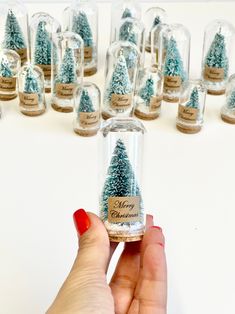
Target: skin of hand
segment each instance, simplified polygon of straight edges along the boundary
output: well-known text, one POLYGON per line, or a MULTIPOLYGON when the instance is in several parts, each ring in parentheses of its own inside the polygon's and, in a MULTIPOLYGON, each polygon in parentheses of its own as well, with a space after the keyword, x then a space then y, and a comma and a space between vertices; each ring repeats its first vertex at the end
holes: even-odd
POLYGON ((165 242, 161 228, 153 226, 153 217, 147 214, 146 231, 142 241, 129 243, 125 243, 124 249, 120 257, 112 278, 108 285, 106 275, 112 255, 116 248, 117 244, 109 242, 108 234, 101 220, 95 215, 91 213, 87 213, 82 209, 75 212, 74 217, 75 225, 77 229, 79 237, 79 248, 78 253, 71 271, 60 290, 55 300, 46 313, 47 314, 121 314, 166 314, 167 302, 167 272, 165 252, 164 250, 165 242))

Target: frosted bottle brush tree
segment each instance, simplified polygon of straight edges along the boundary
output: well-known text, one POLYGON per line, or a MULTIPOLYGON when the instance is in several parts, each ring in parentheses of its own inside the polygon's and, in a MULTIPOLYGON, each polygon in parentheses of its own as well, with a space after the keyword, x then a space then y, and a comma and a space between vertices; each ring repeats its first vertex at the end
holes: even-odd
POLYGON ((148 105, 149 107, 151 98, 154 94, 154 81, 152 77, 151 77, 147 79, 146 82, 145 86, 140 90, 139 95, 139 96, 145 101, 146 105, 148 105))
POLYGON ((56 81, 59 83, 64 84, 68 84, 75 83, 76 81, 76 67, 73 49, 71 48, 66 48, 65 51, 61 66, 59 71, 58 76, 56 81))
POLYGON ((119 36, 119 40, 126 40, 136 45, 137 45, 138 37, 138 36, 134 30, 134 26, 133 21, 132 21, 128 19, 128 20, 123 23, 120 28, 119 36))
POLYGON ((80 35, 84 42, 84 47, 92 47, 93 45, 93 37, 91 28, 88 21, 87 16, 85 12, 80 11, 79 13, 74 13, 73 16, 72 27, 72 31, 80 35))
POLYGON ((13 76, 13 74, 9 66, 9 64, 7 60, 3 60, 5 59, 3 57, 0 64, 0 75, 1 77, 5 77, 9 78, 13 76))
POLYGON ((189 102, 186 103, 186 107, 195 109, 199 109, 199 93, 197 87, 195 87, 192 92, 190 96, 190 98, 189 102))
POLYGON ((91 99, 89 95, 87 90, 83 89, 79 105, 78 109, 78 113, 82 112, 86 112, 90 113, 91 112, 95 112, 95 110, 91 99))
POLYGON ((232 109, 233 111, 235 108, 235 90, 233 90, 227 101, 227 105, 228 109, 232 109))
POLYGON ((51 40, 49 34, 46 29, 46 22, 44 21, 40 21, 38 25, 36 36, 35 45, 34 58, 34 62, 35 64, 44 65, 51 65, 52 45, 51 40))
POLYGON ((226 100, 224 105, 221 110, 221 117, 224 122, 232 124, 235 124, 235 75, 232 75, 229 79, 226 88, 226 100))
POLYGON ((29 94, 38 94, 38 97, 41 98, 40 90, 39 85, 37 79, 34 74, 31 68, 28 68, 26 71, 25 82, 24 89, 24 93, 29 94))
POLYGON ((127 18, 131 18, 132 17, 132 13, 131 13, 130 9, 126 8, 125 9, 122 15, 122 19, 127 18))

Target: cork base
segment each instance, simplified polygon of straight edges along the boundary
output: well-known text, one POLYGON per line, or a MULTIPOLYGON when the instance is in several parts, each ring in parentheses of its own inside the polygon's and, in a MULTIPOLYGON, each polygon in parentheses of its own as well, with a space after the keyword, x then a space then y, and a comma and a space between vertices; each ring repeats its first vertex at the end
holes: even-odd
POLYGON ((133 236, 129 235, 122 234, 124 235, 109 235, 109 238, 110 242, 134 242, 141 241, 143 239, 143 235, 137 235, 133 236))
POLYGON ((173 98, 169 96, 165 95, 163 97, 164 102, 165 101, 171 103, 175 103, 179 102, 179 97, 173 97, 173 98))
POLYGON ((88 69, 84 69, 84 76, 86 77, 94 75, 97 71, 97 67, 95 67, 88 69))
POLYGON ((223 90, 215 91, 217 90, 209 90, 208 88, 207 93, 207 94, 212 95, 224 95, 226 91, 225 89, 223 90))
POLYGON ((231 124, 235 124, 235 115, 233 119, 232 117, 222 114, 221 113, 221 117, 224 122, 231 124))
POLYGON ((94 136, 96 135, 98 131, 97 129, 95 130, 88 130, 74 129, 74 132, 79 135, 85 137, 89 137, 94 136))
POLYGON ((201 126, 185 126, 178 124, 176 126, 179 131, 186 134, 195 134, 200 132, 202 128, 201 126))
POLYGON ((154 120, 158 118, 159 116, 159 114, 157 113, 144 113, 136 109, 134 113, 135 113, 136 117, 137 117, 143 120, 154 120))
POLYGON ((109 114, 106 112, 102 112, 102 117, 105 121, 106 120, 113 117, 113 116, 109 114))
POLYGON ((51 88, 45 88, 45 93, 50 93, 51 92, 51 88))
POLYGON ((44 109, 36 111, 27 111, 21 110, 21 113, 27 116, 33 117, 38 116, 39 116, 45 113, 46 110, 44 109))
POLYGON ((17 98, 17 94, 12 94, 14 95, 0 95, 0 100, 3 101, 7 101, 12 100, 16 98, 17 98))
POLYGON ((69 113, 73 112, 73 107, 63 107, 59 106, 56 104, 52 103, 51 106, 55 111, 63 113, 69 113))
POLYGON ((147 47, 146 45, 145 50, 146 52, 150 53, 151 51, 151 47, 147 47))

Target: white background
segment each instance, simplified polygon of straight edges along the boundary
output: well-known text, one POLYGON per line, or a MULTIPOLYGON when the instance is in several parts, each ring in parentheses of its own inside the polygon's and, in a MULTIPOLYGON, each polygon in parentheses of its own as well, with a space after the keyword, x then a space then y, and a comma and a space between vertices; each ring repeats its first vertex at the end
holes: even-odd
MULTIPOLYGON (((0 124, 0 207, 1 211, 0 226, 0 314, 36 314, 45 312, 69 271, 77 250, 77 240, 72 218, 72 212, 81 207, 98 213, 98 157, 97 138, 81 138, 73 134, 72 127, 73 114, 60 114, 49 109, 45 115, 37 118, 28 118, 18 113, 17 100, 7 103, 2 103, 4 117, 0 124)), ((235 228, 234 182, 235 174, 235 127, 221 122, 219 113, 225 98, 208 96, 204 128, 200 134, 191 136, 179 133, 175 128, 176 104, 164 104, 161 119, 145 123, 147 129, 144 171, 144 199, 147 212, 154 214, 157 225, 162 226, 166 237, 166 246, 169 274, 169 301, 168 314, 234 314, 235 308, 234 288, 235 276, 235 257, 234 250, 235 228)), ((235 2, 225 3, 190 3, 178 4, 166 3, 162 6, 168 11, 169 20, 184 23, 192 33, 191 76, 198 77, 200 72, 203 32, 205 25, 214 18, 224 18, 234 23, 235 2)), ((100 60, 99 73, 91 79, 103 89, 104 57, 108 45, 110 14, 108 4, 100 4, 100 60)), ((37 11, 48 11, 60 20, 64 4, 32 4, 28 6, 30 15, 37 11)), ((151 4, 143 4, 144 11, 151 4)))

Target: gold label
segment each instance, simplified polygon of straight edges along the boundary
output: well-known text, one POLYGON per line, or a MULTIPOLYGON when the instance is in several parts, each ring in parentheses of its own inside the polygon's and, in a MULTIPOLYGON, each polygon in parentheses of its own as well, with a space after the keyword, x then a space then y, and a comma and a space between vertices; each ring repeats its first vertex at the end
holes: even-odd
POLYGON ((182 83, 181 77, 179 76, 165 76, 164 79, 164 89, 166 90, 179 91, 182 83))
POLYGON ((122 95, 116 94, 112 94, 111 103, 111 107, 114 109, 129 109, 127 108, 131 107, 132 99, 132 95, 130 94, 122 95))
POLYGON ((111 223, 116 223, 121 222, 123 223, 140 221, 141 220, 140 213, 140 196, 130 197, 126 196, 128 197, 110 197, 108 200, 108 221, 111 223))
POLYGON ((150 112, 155 112, 161 105, 162 99, 163 101, 163 96, 153 96, 155 97, 151 97, 150 104, 150 112))
POLYGON ((74 96, 75 91, 76 87, 76 84, 65 84, 57 83, 56 86, 56 96, 61 99, 72 99, 74 96))
POLYGON ((21 105, 27 107, 31 107, 38 106, 38 94, 34 94, 22 93, 21 92, 19 93, 20 103, 21 105))
POLYGON ((95 111, 97 112, 80 112, 79 115, 80 120, 79 120, 81 127, 86 128, 92 128, 97 126, 98 125, 100 116, 99 111, 95 111))
POLYGON ((92 54, 93 50, 92 52, 92 47, 84 47, 84 61, 87 62, 91 62, 92 60, 92 54))
POLYGON ((14 92, 16 89, 16 78, 14 77, 0 77, 0 91, 7 92, 14 92))
POLYGON ((178 118, 181 120, 185 120, 185 121, 193 123, 196 122, 198 116, 199 110, 194 108, 190 108, 180 105, 179 104, 178 118))
POLYGON ((27 63, 27 48, 22 48, 24 49, 20 49, 16 50, 16 51, 20 57, 21 59, 21 65, 23 65, 26 61, 27 63))
MULTIPOLYGON (((44 74, 45 79, 50 80, 51 78, 52 67, 51 65, 47 65, 37 64, 37 66, 41 68, 44 74)), ((54 71, 56 70, 56 66, 54 66, 54 71)))
POLYGON ((208 81, 215 82, 222 82, 224 79, 224 70, 223 68, 219 68, 211 67, 206 66, 204 72, 204 79, 208 81))

